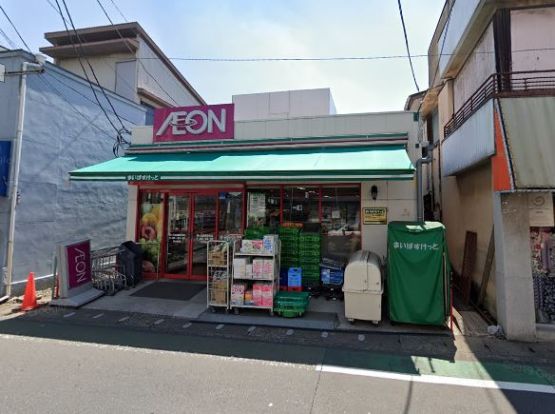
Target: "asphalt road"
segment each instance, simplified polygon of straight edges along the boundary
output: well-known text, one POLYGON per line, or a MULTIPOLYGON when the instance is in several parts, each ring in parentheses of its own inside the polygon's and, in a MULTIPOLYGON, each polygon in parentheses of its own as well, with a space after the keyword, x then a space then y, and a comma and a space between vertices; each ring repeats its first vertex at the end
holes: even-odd
POLYGON ((433 377, 435 383, 420 382, 412 377, 384 372, 377 377, 373 371, 350 371, 337 362, 338 372, 330 372, 330 361, 349 360, 349 354, 337 355, 335 350, 318 347, 245 341, 222 338, 208 338, 102 327, 25 322, 0 335, 1 387, 0 412, 17 413, 294 413, 555 413, 555 394, 524 391, 513 391, 472 386, 444 385, 442 377, 433 377), (123 337, 131 346, 119 345, 123 337))

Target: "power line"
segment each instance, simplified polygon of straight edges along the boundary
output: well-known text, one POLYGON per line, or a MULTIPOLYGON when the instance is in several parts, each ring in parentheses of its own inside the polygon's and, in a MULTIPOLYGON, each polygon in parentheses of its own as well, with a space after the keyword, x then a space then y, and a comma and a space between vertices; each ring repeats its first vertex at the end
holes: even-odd
MULTIPOLYGON (((167 59, 175 61, 206 62, 277 62, 282 61, 286 62, 293 61, 359 61, 387 60, 402 59, 407 59, 409 56, 405 54, 397 55, 358 56, 315 57, 247 57, 243 58, 225 57, 168 57, 167 59)), ((518 49, 511 51, 514 53, 520 53, 546 51, 555 51, 555 47, 547 47, 545 48, 536 48, 518 49)), ((456 53, 442 53, 440 54, 411 54, 411 59, 420 58, 425 58, 443 56, 454 56, 456 53)), ((137 60, 164 60, 159 57, 136 57, 137 60)), ((495 51, 475 51, 471 54, 495 54, 495 51)), ((97 57, 100 59, 111 59, 108 57, 97 57)))
MULTIPOLYGON (((130 52, 130 53, 135 54, 135 53, 128 44, 127 41, 113 22, 100 0, 96 0, 108 20, 115 30, 119 37, 123 40, 125 45, 130 52)), ((160 83, 157 78, 152 75, 148 70, 140 59, 136 57, 137 61, 145 72, 158 86, 173 102, 177 107, 178 103, 166 90, 160 83)), ((115 2, 112 0, 112 2, 115 6, 115 2)), ((126 21, 125 16, 122 15, 126 21)), ((118 9, 120 13, 122 12, 118 9)))
MULTIPOLYGON (((116 132, 116 141, 114 145, 113 152, 117 158, 119 147, 129 143, 122 135, 122 133, 130 133, 117 113, 112 103, 103 87, 102 87, 90 62, 83 52, 83 56, 86 61, 93 76, 98 86, 116 117, 120 123, 122 128, 118 129, 114 124, 105 109, 101 103, 89 77, 82 61, 82 54, 78 51, 76 46, 72 39, 73 36, 70 33, 58 0, 55 0, 58 7, 59 14, 62 18, 64 26, 72 44, 74 51, 78 58, 80 65, 98 104, 110 124, 116 132)), ((62 0, 70 23, 77 38, 82 53, 82 42, 78 34, 65 0, 62 0)))
POLYGON ((7 13, 2 6, 3 5, 0 5, 0 9, 3 13, 6 18, 24 45, 29 52, 31 52, 31 50, 30 48, 21 35, 17 28, 14 24, 10 18, 7 13))
MULTIPOLYGON (((85 53, 81 54, 79 54, 79 58, 83 57, 87 63, 92 74, 96 82, 99 86, 101 91, 111 108, 122 127, 122 131, 127 129, 119 117, 112 103, 103 87, 100 86, 100 82, 93 67, 85 53)), ((74 32, 80 48, 83 53, 83 45, 80 37, 77 31, 70 13, 67 5, 66 0, 62 0, 66 13, 74 32)), ((70 41, 72 41, 71 34, 70 36, 70 41)), ((58 3, 58 0, 55 1, 58 3)))
POLYGON ((17 47, 16 45, 2 29, 0 27, 0 34, 6 41, 12 49, 17 49, 17 47))
POLYGON ((405 23, 402 9, 401 0, 398 0, 398 7, 400 15, 403 31, 408 59, 414 83, 416 87, 417 91, 420 91, 416 77, 410 51, 408 38, 405 23))
POLYGON ((113 5, 125 22, 128 22, 127 18, 125 16, 122 12, 117 5, 114 0, 110 0, 113 5))

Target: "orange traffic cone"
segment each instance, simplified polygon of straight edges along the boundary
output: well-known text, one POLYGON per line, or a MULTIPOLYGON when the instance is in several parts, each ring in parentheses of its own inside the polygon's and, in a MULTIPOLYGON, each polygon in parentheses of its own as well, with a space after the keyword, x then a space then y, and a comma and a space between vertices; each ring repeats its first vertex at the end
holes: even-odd
POLYGON ((30 272, 28 276, 26 287, 25 289, 24 298, 21 306, 21 310, 26 311, 32 310, 38 307, 36 295, 35 283, 34 276, 34 272, 30 272))

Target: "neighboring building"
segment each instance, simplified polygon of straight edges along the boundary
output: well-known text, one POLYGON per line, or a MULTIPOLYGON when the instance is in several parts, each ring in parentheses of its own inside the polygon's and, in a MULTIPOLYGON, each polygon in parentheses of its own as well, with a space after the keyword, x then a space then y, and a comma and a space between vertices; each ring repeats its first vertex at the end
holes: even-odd
POLYGON ((534 340, 551 328, 545 324, 555 320, 555 279, 546 276, 555 274, 555 235, 553 209, 553 192, 555 188, 555 62, 555 1, 534 2, 517 0, 500 2, 492 0, 447 0, 429 48, 429 89, 423 101, 421 110, 433 155, 433 177, 432 204, 441 207, 441 217, 446 226, 451 260, 456 271, 461 272, 466 232, 477 232, 476 264, 472 277, 474 288, 478 290, 483 280, 490 235, 494 234, 495 257, 485 296, 485 306, 497 319, 510 339, 534 340))
POLYGON ((235 121, 278 119, 331 115, 337 114, 330 88, 298 90, 232 95, 232 101, 235 105, 235 121))
MULTIPOLYGON (((89 236, 96 247, 119 245, 125 233, 126 186, 117 183, 109 184, 92 182, 78 185, 69 181, 66 171, 113 158, 112 150, 116 135, 101 111, 86 80, 53 64, 44 63, 42 73, 33 72, 27 75, 19 183, 19 200, 16 211, 13 269, 13 293, 21 293, 28 273, 33 271, 39 279, 52 274, 52 260, 57 242, 89 236)), ((2 164, 7 167, 2 175, 3 192, 0 196, 0 264, 6 266, 6 257, 12 187, 15 178, 16 136, 22 63, 35 61, 35 56, 23 51, 0 51, 0 63, 6 67, 5 82, 0 82, 0 143, 2 164)), ((112 92, 107 93, 116 111, 128 129, 145 123, 145 108, 112 92)), ((114 123, 118 122, 108 106, 98 87, 93 86, 114 123)), ((2 284, 0 296, 5 292, 2 284)))
MULTIPOLYGON (((39 51, 55 59, 54 63, 81 76, 85 75, 76 53, 86 55, 98 78, 101 86, 144 106, 147 110, 147 124, 152 124, 152 113, 154 108, 173 106, 188 106, 206 104, 203 99, 138 23, 132 22, 120 24, 77 29, 77 37, 72 31, 70 36, 66 31, 48 32, 44 37, 54 46, 42 47, 39 51)), ((93 81, 95 81, 87 63, 85 63, 86 74, 93 81)))
POLYGON ((125 157, 70 172, 71 180, 99 180, 127 182, 129 186, 127 237, 141 242, 147 253, 147 278, 206 279, 206 241, 243 232, 248 226, 262 226, 275 233, 278 225, 292 222, 322 233, 322 256, 348 258, 353 251, 362 248, 386 256, 387 223, 396 220, 416 220, 416 189, 413 165, 421 155, 416 146, 418 123, 412 112, 329 114, 332 100, 327 89, 315 103, 325 103, 319 116, 314 114, 314 99, 307 99, 307 108, 284 104, 275 111, 271 100, 285 97, 310 96, 311 90, 235 96, 235 111, 243 119, 232 122, 232 104, 196 109, 195 122, 188 123, 186 114, 176 115, 169 110, 162 111, 154 127, 138 127, 133 130, 133 142, 125 157), (265 102, 259 109, 251 107, 251 98, 265 102), (214 120, 212 132, 208 132, 210 119, 214 120), (291 112, 313 116, 291 116, 291 112))

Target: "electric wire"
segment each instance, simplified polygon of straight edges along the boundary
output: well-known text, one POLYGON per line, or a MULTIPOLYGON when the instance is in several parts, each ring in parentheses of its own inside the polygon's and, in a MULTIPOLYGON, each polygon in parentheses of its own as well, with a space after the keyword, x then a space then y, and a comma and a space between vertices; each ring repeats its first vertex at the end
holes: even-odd
POLYGON ((16 49, 17 47, 16 45, 6 33, 0 28, 0 35, 5 39, 7 43, 12 49, 16 49))
MULTIPOLYGON (((140 58, 136 57, 137 61, 145 72, 158 86, 174 104, 174 105, 178 106, 178 103, 173 97, 160 83, 156 77, 151 74, 140 59, 140 58)), ((135 53, 128 44, 127 41, 116 26, 103 5, 99 0, 97 2, 106 17, 118 35, 124 42, 125 45, 130 52, 130 53, 135 54, 135 53)), ((127 22, 127 19, 122 15, 127 22)), ((115 5, 114 1, 111 2, 115 5)))
POLYGON ((125 22, 128 22, 127 18, 125 16, 117 5, 114 0, 110 0, 114 7, 118 12, 125 22))
POLYGON ((401 0, 398 0, 398 6, 404 37, 407 53, 409 63, 414 83, 417 90, 417 91, 421 91, 420 90, 416 77, 412 59, 411 56, 408 38, 403 13, 401 2, 401 0))
MULTIPOLYGON (((223 57, 219 58, 215 57, 167 57, 167 59, 174 61, 205 62, 271 62, 291 62, 298 61, 302 62, 307 61, 374 61, 383 60, 406 59, 410 56, 404 54, 398 55, 355 56, 317 57, 249 57, 241 58, 223 57)), ((515 49, 511 53, 521 53, 547 51, 555 51, 555 47, 548 47, 544 48, 537 48, 515 49)), ((429 54, 411 54, 411 59, 420 58, 440 57, 440 54, 429 54)), ((486 54, 495 54, 495 51, 473 51, 472 53, 477 55, 486 54)), ((137 57, 136 60, 163 60, 158 57, 137 57)), ((457 53, 441 53, 441 56, 453 56, 457 53)), ((103 60, 103 57, 98 58, 103 60)))
POLYGON ((31 50, 27 43, 25 41, 17 28, 10 18, 9 16, 0 3, 0 10, 1 10, 13 29, 28 51, 31 52, 31 50))
MULTIPOLYGON (((92 91, 96 101, 110 124, 116 132, 116 137, 113 149, 114 156, 119 157, 119 148, 130 143, 124 138, 122 134, 124 133, 128 134, 130 133, 117 113, 112 103, 103 87, 102 87, 90 62, 84 53, 80 53, 72 39, 73 37, 70 32, 63 14, 59 1, 55 0, 60 15, 64 24, 64 26, 72 44, 74 51, 78 58, 80 65, 92 91), (89 77, 82 61, 82 57, 85 59, 94 78, 98 86, 116 117, 121 125, 121 129, 117 128, 103 106, 89 77)), ((65 0, 62 0, 68 18, 77 39, 81 52, 83 52, 82 42, 78 34, 65 0)))

